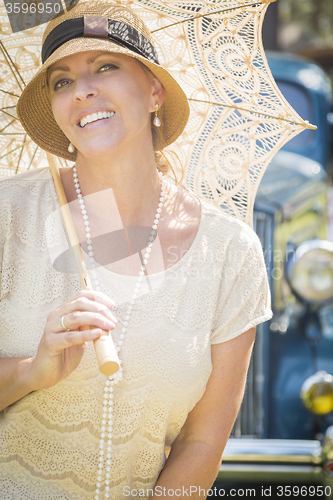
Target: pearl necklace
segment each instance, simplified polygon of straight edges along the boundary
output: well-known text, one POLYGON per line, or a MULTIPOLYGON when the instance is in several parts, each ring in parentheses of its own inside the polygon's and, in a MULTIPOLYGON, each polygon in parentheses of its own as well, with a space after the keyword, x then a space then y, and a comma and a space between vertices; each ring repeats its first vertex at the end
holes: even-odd
MULTIPOLYGON (((95 493, 95 500, 100 500, 100 489, 102 485, 102 476, 105 461, 106 467, 105 492, 105 500, 110 498, 111 458, 113 430, 113 398, 114 386, 123 379, 122 361, 120 359, 120 367, 117 373, 108 377, 105 383, 100 445, 99 443, 99 456, 98 475, 95 493), (106 451, 106 462, 105 459, 105 438, 108 437, 106 451)), ((118 353, 120 352, 137 295, 139 291, 151 250, 151 247, 155 238, 157 227, 164 202, 165 189, 167 184, 163 176, 162 172, 157 172, 162 181, 160 197, 157 210, 149 239, 144 256, 143 264, 140 270, 138 280, 128 307, 126 313, 125 319, 119 341, 115 346, 118 353)), ((73 171, 74 183, 84 222, 90 259, 93 266, 97 267, 94 257, 89 221, 79 183, 76 167, 74 166, 73 171)), ((93 267, 92 274, 96 290, 101 290, 95 269, 93 267)), ((111 330, 108 334, 111 335, 111 330)))

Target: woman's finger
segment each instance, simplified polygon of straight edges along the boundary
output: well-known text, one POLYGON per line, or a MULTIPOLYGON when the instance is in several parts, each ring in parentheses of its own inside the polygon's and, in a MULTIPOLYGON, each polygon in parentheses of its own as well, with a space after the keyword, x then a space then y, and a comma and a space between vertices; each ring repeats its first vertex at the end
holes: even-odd
POLYGON ((61 324, 61 319, 63 319, 63 325, 69 330, 78 330, 79 327, 84 326, 88 326, 92 325, 97 328, 107 331, 115 328, 115 325, 117 321, 116 319, 110 319, 104 315, 99 312, 83 311, 77 311, 66 314, 59 318, 59 315, 53 317, 52 321, 49 325, 49 329, 55 333, 59 333, 65 330, 61 324))
POLYGON ((114 307, 115 303, 112 299, 103 292, 99 291, 84 290, 80 290, 69 299, 71 301, 84 297, 88 298, 89 300, 97 302, 109 308, 114 307))
POLYGON ((110 310, 105 304, 106 301, 103 303, 92 299, 85 296, 80 296, 76 297, 74 296, 66 302, 63 306, 59 307, 56 311, 59 315, 63 315, 72 313, 76 311, 83 311, 98 312, 115 323, 117 322, 116 318, 110 310))
POLYGON ((77 345, 82 344, 82 345, 89 341, 93 341, 99 339, 103 334, 102 329, 98 328, 94 328, 89 330, 74 331, 64 332, 49 337, 48 340, 49 347, 48 348, 49 352, 53 351, 56 355, 60 353, 65 349, 69 347, 77 345))

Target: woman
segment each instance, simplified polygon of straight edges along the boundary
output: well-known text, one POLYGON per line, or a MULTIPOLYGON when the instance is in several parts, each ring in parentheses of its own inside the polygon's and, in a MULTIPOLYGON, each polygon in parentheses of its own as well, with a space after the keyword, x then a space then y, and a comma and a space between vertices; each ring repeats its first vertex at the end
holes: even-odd
POLYGON ((1 345, 0 376, 0 431, 1 441, 0 484, 3 498, 32 500, 126 498, 201 498, 214 482, 225 446, 240 406, 257 325, 271 317, 269 288, 260 243, 254 232, 245 224, 227 216, 198 197, 161 177, 166 168, 156 161, 156 151, 173 142, 182 133, 189 115, 186 96, 166 70, 159 65, 149 32, 140 19, 123 7, 106 2, 80 4, 48 25, 43 38, 43 65, 23 92, 18 104, 19 117, 31 138, 47 151, 76 161, 74 169, 61 169, 61 178, 95 291, 83 291, 76 271, 65 266, 66 249, 64 232, 58 216, 59 207, 49 169, 39 169, 1 182, 0 269, 1 345), (106 378, 98 370, 91 341, 99 338, 105 330, 111 331, 123 366, 116 378, 106 378), (165 445, 172 448, 166 461, 165 445))

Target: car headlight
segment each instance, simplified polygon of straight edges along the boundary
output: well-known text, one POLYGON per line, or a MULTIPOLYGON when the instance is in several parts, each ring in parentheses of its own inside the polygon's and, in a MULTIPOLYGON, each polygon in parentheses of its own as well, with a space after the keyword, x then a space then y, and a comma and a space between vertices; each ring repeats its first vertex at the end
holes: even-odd
POLYGON ((322 240, 314 240, 312 241, 307 241, 301 244, 292 255, 288 252, 288 259, 286 271, 287 280, 292 290, 300 299, 310 303, 324 302, 333 298, 333 243, 322 240))
POLYGON ((318 371, 313 375, 306 379, 301 387, 300 396, 306 408, 313 413, 319 415, 325 415, 333 410, 333 376, 325 371, 318 371))

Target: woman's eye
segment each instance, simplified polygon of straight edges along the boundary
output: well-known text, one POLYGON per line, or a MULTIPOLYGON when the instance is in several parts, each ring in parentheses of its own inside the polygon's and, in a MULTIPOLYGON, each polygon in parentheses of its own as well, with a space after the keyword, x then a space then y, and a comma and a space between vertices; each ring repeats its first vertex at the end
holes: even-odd
POLYGON ((119 67, 113 64, 104 64, 100 69, 100 71, 104 69, 103 68, 119 69, 117 68, 119 67))
POLYGON ((63 80, 65 79, 61 80, 58 82, 54 84, 53 90, 55 91, 60 88, 64 86, 65 85, 61 85, 64 83, 69 81, 67 80, 63 80))

